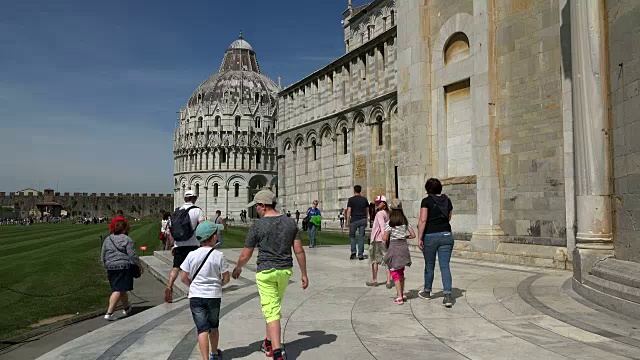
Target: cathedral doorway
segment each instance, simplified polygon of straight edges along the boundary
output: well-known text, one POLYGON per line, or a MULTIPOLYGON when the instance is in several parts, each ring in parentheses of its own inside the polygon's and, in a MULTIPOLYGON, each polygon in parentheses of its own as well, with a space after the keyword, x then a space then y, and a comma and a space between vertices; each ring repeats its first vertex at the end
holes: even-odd
MULTIPOLYGON (((248 199, 247 203, 252 201, 255 194, 267 185, 267 180, 265 176, 261 175, 256 175, 250 179, 249 184, 248 199)), ((255 208, 256 207, 252 207, 248 209, 248 214, 249 218, 256 219, 257 215, 255 208)))

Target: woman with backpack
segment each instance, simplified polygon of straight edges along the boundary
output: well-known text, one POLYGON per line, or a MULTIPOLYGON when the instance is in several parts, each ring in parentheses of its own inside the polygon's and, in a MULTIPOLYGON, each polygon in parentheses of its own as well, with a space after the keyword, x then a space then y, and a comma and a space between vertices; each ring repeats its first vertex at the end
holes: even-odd
POLYGON ((450 223, 453 207, 451 201, 446 195, 442 194, 442 184, 437 178, 429 178, 424 186, 428 196, 422 199, 418 225, 419 248, 423 251, 425 261, 424 282, 424 289, 418 293, 419 298, 430 299, 434 274, 436 255, 438 259, 443 285, 443 305, 449 309, 453 304, 452 295, 452 278, 449 264, 454 244, 454 240, 450 223))

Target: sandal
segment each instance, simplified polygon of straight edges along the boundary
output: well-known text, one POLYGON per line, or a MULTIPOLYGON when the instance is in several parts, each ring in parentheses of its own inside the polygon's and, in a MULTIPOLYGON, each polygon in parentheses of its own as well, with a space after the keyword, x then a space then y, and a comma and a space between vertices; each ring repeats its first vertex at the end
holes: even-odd
POLYGON ((395 303, 399 305, 403 305, 404 303, 404 302, 403 298, 396 298, 392 301, 395 303))
POLYGON ((373 281, 368 281, 367 280, 366 285, 372 287, 377 287, 378 285, 378 283, 373 281))

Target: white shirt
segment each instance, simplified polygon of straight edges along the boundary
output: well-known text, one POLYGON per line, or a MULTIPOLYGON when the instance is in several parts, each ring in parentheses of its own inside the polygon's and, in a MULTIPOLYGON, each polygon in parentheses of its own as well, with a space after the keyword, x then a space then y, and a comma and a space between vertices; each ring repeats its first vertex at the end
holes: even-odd
POLYGON ((222 252, 215 250, 210 254, 205 263, 194 279, 193 275, 211 249, 211 247, 202 247, 189 253, 181 266, 181 270, 190 274, 191 282, 188 298, 222 298, 222 274, 229 271, 227 260, 222 252))
MULTIPOLYGON (((192 228, 194 232, 192 236, 189 240, 180 242, 175 241, 175 247, 184 246, 200 246, 200 244, 196 237, 195 230, 200 222, 204 221, 204 212, 199 208, 192 208, 189 212, 192 228)), ((179 209, 186 209, 195 205, 192 203, 186 203, 179 209)))
POLYGON ((169 230, 170 224, 169 226, 170 221, 168 220, 161 220, 161 231, 166 234, 170 231, 169 230))

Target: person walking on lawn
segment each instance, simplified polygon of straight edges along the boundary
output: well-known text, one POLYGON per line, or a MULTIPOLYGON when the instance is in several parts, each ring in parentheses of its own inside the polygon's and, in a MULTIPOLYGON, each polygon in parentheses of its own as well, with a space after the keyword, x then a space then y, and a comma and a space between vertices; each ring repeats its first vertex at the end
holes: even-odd
MULTIPOLYGON (((381 195, 376 198, 375 202, 377 205, 377 212, 374 219, 373 227, 371 231, 369 253, 369 259, 372 269, 372 281, 365 282, 367 286, 378 286, 378 277, 377 279, 379 265, 385 265, 384 256, 386 252, 384 241, 385 228, 386 224, 389 220, 389 213, 386 196, 381 195)), ((392 287, 390 273, 386 270, 386 285, 389 290, 392 287)))
POLYGON ((293 264, 292 249, 295 254, 301 273, 301 285, 303 289, 307 289, 309 282, 307 273, 305 252, 300 237, 300 232, 294 220, 279 213, 275 209, 277 199, 275 194, 269 190, 261 190, 255 195, 253 200, 247 207, 255 206, 259 219, 254 222, 247 236, 244 249, 236 262, 236 266, 232 273, 233 279, 238 279, 244 266, 251 258, 255 247, 258 247, 258 254, 256 280, 263 314, 266 320, 266 337, 262 343, 261 348, 267 357, 271 357, 275 360, 284 360, 284 354, 281 342, 281 306, 285 291, 292 273, 293 264))
POLYGON ((201 223, 205 220, 203 211, 198 207, 194 205, 197 200, 197 195, 191 190, 187 190, 184 195, 185 203, 175 211, 171 218, 171 231, 174 241, 174 246, 171 251, 173 255, 173 264, 165 291, 165 302, 172 302, 173 286, 180 271, 180 267, 190 252, 198 249, 200 244, 196 237, 195 231, 199 223, 201 223))
POLYGON ((353 260, 356 258, 356 230, 358 233, 358 239, 357 256, 359 260, 364 260, 364 236, 366 227, 369 219, 368 202, 367 198, 361 195, 362 187, 359 185, 354 185, 354 195, 348 199, 347 206, 347 212, 346 216, 347 220, 346 226, 349 227, 351 248, 351 254, 350 259, 353 260))
POLYGON ((197 225, 196 238, 202 244, 200 248, 189 253, 181 266, 181 281, 190 288, 188 296, 191 311, 198 335, 198 343, 203 360, 222 360, 222 351, 218 348, 219 338, 219 319, 222 294, 222 287, 230 281, 229 266, 223 253, 214 249, 219 242, 217 238, 225 226, 206 221, 197 225))

